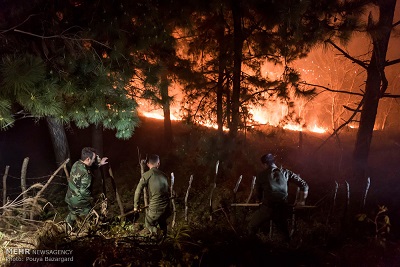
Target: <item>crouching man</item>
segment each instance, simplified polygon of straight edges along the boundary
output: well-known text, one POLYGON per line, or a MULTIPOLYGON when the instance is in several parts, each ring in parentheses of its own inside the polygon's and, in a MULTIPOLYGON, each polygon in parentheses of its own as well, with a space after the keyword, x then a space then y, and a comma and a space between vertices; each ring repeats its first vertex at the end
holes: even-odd
POLYGON ((157 225, 162 231, 162 235, 165 236, 167 232, 167 220, 171 213, 170 210, 170 204, 168 180, 166 174, 159 170, 160 163, 160 159, 158 155, 151 155, 148 157, 147 164, 149 170, 143 174, 136 188, 134 198, 134 211, 138 211, 140 195, 145 186, 149 195, 149 206, 148 206, 145 218, 145 226, 149 231, 153 235, 157 234, 157 225))
POLYGON ((68 182, 68 189, 65 197, 65 201, 68 205, 69 213, 65 219, 71 231, 75 224, 76 220, 85 218, 89 213, 92 208, 92 204, 91 187, 93 175, 92 176, 91 168, 96 168, 105 164, 107 164, 107 157, 100 159, 96 153, 94 148, 86 147, 81 150, 81 159, 77 161, 73 164, 68 182))

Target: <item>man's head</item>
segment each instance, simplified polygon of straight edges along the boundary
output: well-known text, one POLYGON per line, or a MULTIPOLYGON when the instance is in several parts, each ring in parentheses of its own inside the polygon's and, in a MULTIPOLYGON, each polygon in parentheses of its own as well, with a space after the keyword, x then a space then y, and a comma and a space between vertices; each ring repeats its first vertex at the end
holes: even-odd
POLYGON ((275 162, 275 160, 274 156, 270 153, 266 154, 261 157, 261 162, 264 164, 268 166, 272 166, 275 162))
POLYGON ((154 154, 153 154, 149 156, 147 160, 147 165, 150 169, 154 167, 158 168, 160 164, 160 159, 158 155, 154 154))
POLYGON ((88 147, 84 147, 81 152, 81 159, 84 164, 88 166, 91 166, 96 160, 96 153, 94 148, 88 147))

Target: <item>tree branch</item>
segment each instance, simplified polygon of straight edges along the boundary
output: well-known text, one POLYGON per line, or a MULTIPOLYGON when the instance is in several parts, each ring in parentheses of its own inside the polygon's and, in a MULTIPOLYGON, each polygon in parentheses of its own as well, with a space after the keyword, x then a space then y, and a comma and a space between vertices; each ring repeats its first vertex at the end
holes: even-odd
POLYGON ((13 30, 16 32, 17 32, 40 38, 43 39, 50 39, 57 38, 66 39, 74 41, 91 41, 107 48, 111 50, 113 49, 107 45, 93 39, 87 38, 75 38, 67 37, 63 35, 42 36, 32 33, 16 29, 13 30))
POLYGON ((15 29, 20 26, 27 22, 31 17, 39 15, 40 14, 32 14, 30 15, 21 23, 13 27, 12 27, 9 29, 1 31, 0 34, 2 34, 15 29))
POLYGON ((400 21, 398 21, 392 25, 393 28, 399 25, 400 25, 400 21))
POLYGON ((390 98, 395 99, 400 98, 400 95, 393 95, 389 94, 385 94, 381 97, 384 98, 390 98))
POLYGON ((355 112, 360 112, 360 110, 354 109, 349 107, 345 105, 343 105, 343 108, 350 111, 355 112))
POLYGON ((214 90, 217 86, 214 86, 212 87, 204 94, 199 103, 195 112, 193 116, 195 118, 197 115, 198 111, 199 111, 203 101, 209 94, 210 92, 214 90))
POLYGON ((397 59, 390 61, 386 62, 385 66, 387 66, 385 67, 400 63, 400 58, 398 59, 397 59))
POLYGON ((367 69, 368 66, 364 62, 353 57, 346 52, 329 39, 324 42, 326 42, 330 44, 335 48, 341 52, 343 56, 351 60, 355 63, 364 68, 367 69))
POLYGON ((266 92, 274 90, 278 90, 277 89, 269 88, 265 89, 264 89, 260 91, 255 92, 249 95, 244 99, 240 102, 240 105, 242 105, 251 99, 255 96, 263 93, 266 92))
POLYGON ((352 95, 362 96, 365 94, 361 93, 358 93, 346 91, 340 90, 336 90, 320 85, 312 84, 305 82, 300 82, 300 84, 303 84, 308 86, 312 86, 316 87, 321 88, 328 91, 338 93, 342 93, 352 95))
POLYGON ((340 130, 352 121, 353 121, 353 119, 359 112, 364 103, 364 97, 360 102, 358 106, 354 111, 350 118, 337 128, 316 150, 317 151, 321 149, 327 142, 329 140, 334 136, 336 136, 340 130))

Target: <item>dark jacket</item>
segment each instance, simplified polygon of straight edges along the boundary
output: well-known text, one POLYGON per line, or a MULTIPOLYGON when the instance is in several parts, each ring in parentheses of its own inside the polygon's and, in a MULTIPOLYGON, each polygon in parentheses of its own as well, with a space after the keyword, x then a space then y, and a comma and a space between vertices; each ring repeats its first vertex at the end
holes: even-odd
POLYGON ((308 192, 308 186, 306 182, 298 175, 287 169, 279 168, 274 164, 271 167, 267 168, 258 174, 257 176, 255 188, 256 188, 256 195, 257 199, 262 201, 264 205, 265 204, 273 203, 286 202, 288 195, 288 182, 292 182, 298 186, 301 191, 308 192))

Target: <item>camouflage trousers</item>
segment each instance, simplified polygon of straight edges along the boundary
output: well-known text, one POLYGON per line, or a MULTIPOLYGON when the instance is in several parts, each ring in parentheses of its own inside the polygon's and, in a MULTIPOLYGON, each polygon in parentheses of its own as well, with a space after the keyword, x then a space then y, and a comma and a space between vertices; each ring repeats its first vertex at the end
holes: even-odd
POLYGON ((83 220, 89 213, 91 209, 91 207, 92 206, 88 205, 84 207, 73 207, 75 206, 68 205, 69 213, 66 218, 65 221, 73 228, 75 225, 76 221, 83 220))

